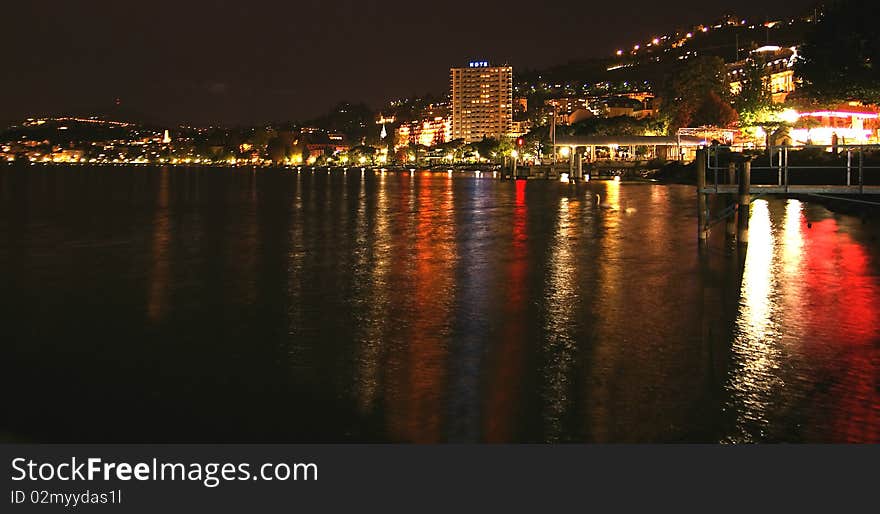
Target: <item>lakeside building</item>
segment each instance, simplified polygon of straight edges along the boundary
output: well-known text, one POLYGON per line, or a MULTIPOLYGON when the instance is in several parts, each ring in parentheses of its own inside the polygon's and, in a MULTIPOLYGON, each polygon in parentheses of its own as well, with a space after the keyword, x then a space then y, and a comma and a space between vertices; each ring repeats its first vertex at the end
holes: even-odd
POLYGON ((307 163, 314 164, 320 156, 332 156, 349 150, 350 146, 342 142, 334 141, 330 141, 328 142, 320 142, 306 143, 306 147, 308 151, 308 158, 307 163))
POLYGON ((629 116, 637 119, 642 119, 652 117, 656 115, 656 111, 652 105, 652 97, 648 97, 643 101, 626 95, 607 99, 604 103, 604 115, 607 117, 629 116))
POLYGON ((486 137, 498 139, 510 132, 513 118, 513 71, 511 66, 491 66, 488 61, 472 61, 466 67, 450 68, 450 79, 453 139, 462 139, 468 143, 480 141, 486 137))
POLYGON ((523 121, 513 121, 511 125, 511 129, 508 136, 512 138, 515 138, 526 135, 532 128, 533 126, 532 122, 525 120, 523 121))
POLYGON ((856 102, 842 104, 829 109, 807 109, 796 113, 797 121, 789 133, 792 145, 797 146, 804 144, 824 145, 841 144, 877 144, 880 140, 880 115, 876 106, 863 106, 856 102))
POLYGON ((407 146, 411 144, 416 144, 429 147, 451 141, 453 138, 452 118, 448 116, 444 117, 439 116, 429 119, 413 121, 399 126, 397 130, 397 137, 396 148, 407 146))
POLYGON ((576 111, 583 109, 588 109, 590 103, 588 98, 580 97, 563 97, 559 98, 549 99, 545 101, 545 105, 551 107, 555 106, 557 110, 557 114, 558 118, 566 118, 576 111))
POLYGON ((758 62, 763 67, 763 80, 770 88, 773 103, 780 104, 785 102, 787 98, 796 88, 796 81, 793 68, 797 58, 797 47, 785 48, 769 45, 752 50, 747 58, 728 64, 727 68, 730 91, 734 96, 742 90, 742 82, 744 75, 748 73, 748 68, 758 62))

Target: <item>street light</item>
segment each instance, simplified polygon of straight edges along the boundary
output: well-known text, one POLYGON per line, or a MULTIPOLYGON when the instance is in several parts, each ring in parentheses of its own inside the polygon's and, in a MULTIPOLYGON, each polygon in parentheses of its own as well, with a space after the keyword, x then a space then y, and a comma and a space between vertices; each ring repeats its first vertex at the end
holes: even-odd
POLYGON ((798 112, 799 111, 790 108, 783 110, 780 114, 780 118, 784 121, 788 123, 793 123, 797 122, 800 116, 798 112))

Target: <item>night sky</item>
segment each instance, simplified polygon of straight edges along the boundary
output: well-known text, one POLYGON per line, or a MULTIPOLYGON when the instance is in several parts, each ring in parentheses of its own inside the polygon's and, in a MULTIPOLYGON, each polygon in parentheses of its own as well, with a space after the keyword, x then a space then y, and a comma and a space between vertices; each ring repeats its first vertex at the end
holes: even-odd
POLYGON ((448 68, 478 57, 520 68, 538 68, 584 58, 609 55, 615 50, 672 29, 715 20, 730 11, 748 19, 800 15, 813 2, 802 0, 782 3, 763 0, 741 0, 726 7, 702 0, 661 1, 634 0, 624 3, 561 0, 499 1, 295 1, 274 2, 255 0, 201 2, 156 0, 139 2, 14 0, 3 4, 0 26, 3 60, 0 82, 0 121, 5 124, 33 115, 106 112, 118 97, 124 110, 160 123, 241 124, 303 119, 325 112, 339 100, 364 101, 377 108, 388 99, 426 93, 444 94, 448 86, 448 68))

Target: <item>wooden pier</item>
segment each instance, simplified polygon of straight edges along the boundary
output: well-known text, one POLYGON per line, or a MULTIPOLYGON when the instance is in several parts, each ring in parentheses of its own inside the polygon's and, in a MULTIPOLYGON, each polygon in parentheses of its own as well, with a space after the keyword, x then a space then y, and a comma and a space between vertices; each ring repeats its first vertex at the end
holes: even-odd
POLYGON ((875 159, 880 158, 880 145, 851 145, 815 146, 811 145, 800 149, 820 149, 836 158, 845 154, 845 164, 830 165, 814 163, 791 165, 790 155, 797 150, 790 147, 772 147, 768 149, 770 166, 754 167, 752 156, 731 153, 729 147, 713 146, 699 149, 696 154, 698 229, 698 238, 702 243, 708 239, 712 225, 721 219, 713 220, 709 208, 709 195, 728 195, 719 218, 726 218, 726 232, 731 238, 735 232, 738 244, 748 244, 749 207, 753 195, 782 194, 880 195, 880 163, 866 164, 866 153, 875 159), (754 184, 753 171, 759 171, 776 179, 776 183, 754 184), (807 175, 810 182, 820 182, 826 177, 828 183, 791 183, 804 180, 807 175), (729 162, 721 162, 720 155, 725 155, 729 162), (841 183, 835 183, 831 178, 836 176, 841 183))

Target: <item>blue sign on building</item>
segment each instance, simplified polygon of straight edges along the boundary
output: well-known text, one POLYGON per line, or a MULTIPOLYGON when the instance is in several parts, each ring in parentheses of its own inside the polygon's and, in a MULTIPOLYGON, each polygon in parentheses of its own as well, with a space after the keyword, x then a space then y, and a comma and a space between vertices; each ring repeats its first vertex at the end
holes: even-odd
POLYGON ((469 63, 469 67, 472 68, 489 67, 489 62, 487 61, 470 61, 469 63))

